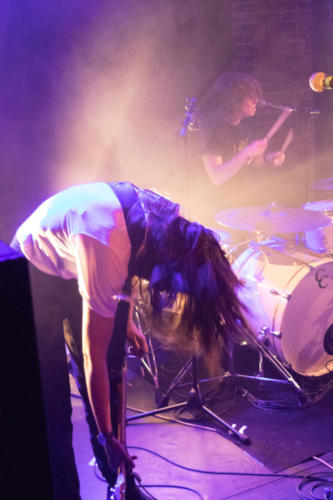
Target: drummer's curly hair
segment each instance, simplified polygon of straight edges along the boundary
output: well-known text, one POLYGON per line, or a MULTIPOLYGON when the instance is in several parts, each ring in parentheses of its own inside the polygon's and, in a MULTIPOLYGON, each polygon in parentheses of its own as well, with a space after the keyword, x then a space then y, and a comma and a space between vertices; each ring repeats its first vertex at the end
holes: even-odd
POLYGON ((217 109, 220 114, 225 118, 231 118, 238 109, 244 98, 250 98, 256 100, 262 99, 262 89, 260 84, 255 77, 247 73, 235 72, 223 72, 209 89, 206 94, 202 99, 201 107, 208 113, 212 112, 217 109))
POLYGON ((201 348, 207 353, 216 347, 216 341, 221 338, 223 342, 230 337, 237 336, 242 329, 247 327, 243 315, 244 308, 237 296, 237 289, 241 286, 239 280, 233 272, 224 252, 221 248, 215 233, 196 222, 192 222, 178 215, 176 211, 170 210, 170 202, 166 202, 165 206, 166 214, 155 208, 150 214, 148 234, 144 250, 137 259, 136 266, 137 275, 149 279, 148 292, 155 320, 160 320, 164 310, 173 306, 181 293, 183 299, 181 317, 181 327, 189 340, 197 340, 201 348))

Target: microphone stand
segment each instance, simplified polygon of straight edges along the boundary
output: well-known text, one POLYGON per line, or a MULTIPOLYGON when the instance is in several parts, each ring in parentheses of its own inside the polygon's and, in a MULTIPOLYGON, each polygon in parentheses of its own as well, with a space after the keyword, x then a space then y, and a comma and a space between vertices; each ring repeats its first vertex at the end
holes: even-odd
POLYGON ((196 98, 192 98, 186 97, 185 102, 185 113, 184 117, 180 131, 176 130, 177 142, 177 150, 181 149, 179 145, 181 142, 182 148, 183 158, 181 162, 183 167, 184 173, 184 184, 185 202, 183 202, 183 206, 185 206, 185 211, 187 216, 189 216, 190 208, 189 210, 190 200, 190 190, 189 167, 188 137, 188 132, 190 124, 192 120, 192 113, 196 102, 196 98))
POLYGON ((259 106, 263 107, 267 107, 284 111, 295 112, 304 114, 308 119, 306 123, 306 135, 307 157, 305 175, 305 183, 306 195, 308 200, 313 201, 314 196, 313 192, 310 191, 309 187, 314 181, 314 134, 313 119, 317 118, 320 114, 320 110, 311 107, 299 108, 275 104, 264 100, 259 100, 259 106))
POLYGON ((315 192, 309 189, 313 183, 315 179, 314 156, 314 148, 315 150, 314 141, 314 119, 318 118, 320 111, 318 110, 312 110, 312 108, 305 108, 304 112, 307 112, 307 118, 305 126, 306 128, 306 143, 307 147, 306 176, 306 192, 307 200, 314 201, 315 197, 315 192))
POLYGON ((193 98, 186 97, 185 102, 185 113, 184 118, 181 124, 181 129, 176 131, 177 141, 177 147, 178 151, 180 148, 179 144, 182 143, 184 156, 182 161, 184 170, 185 196, 185 202, 186 214, 189 218, 190 214, 190 190, 189 161, 188 132, 198 130, 204 126, 204 122, 201 110, 196 107, 197 100, 194 96, 193 98))
MULTIPOLYGON (((199 409, 205 414, 210 416, 219 424, 225 427, 230 435, 234 435, 240 440, 245 443, 250 443, 249 437, 245 434, 246 426, 243 426, 238 430, 235 424, 231 425, 217 415, 205 405, 201 395, 197 371, 197 358, 194 354, 184 365, 176 376, 167 392, 161 400, 157 409, 128 417, 126 422, 129 422, 151 416, 183 408, 194 409, 199 409), (192 378, 191 388, 188 395, 187 400, 180 403, 167 406, 169 400, 169 396, 172 391, 179 382, 191 368, 192 378)), ((195 110, 196 98, 186 98, 185 105, 185 114, 181 130, 177 134, 177 138, 183 138, 185 158, 184 162, 185 168, 185 178, 186 186, 189 187, 188 158, 188 131, 200 128, 204 125, 200 110, 195 110), (195 121, 194 112, 198 113, 195 121)), ((155 389, 160 393, 160 389, 158 383, 156 364, 154 370, 148 370, 153 379, 155 389)), ((187 190, 187 201, 189 199, 187 190)), ((137 320, 138 318, 138 310, 137 312, 137 320)))
MULTIPOLYGON (((250 443, 249 437, 245 434, 246 426, 243 425, 238 431, 235 423, 231 425, 213 412, 205 405, 201 395, 198 378, 197 369, 197 358, 194 354, 187 362, 177 375, 177 382, 174 382, 175 386, 184 375, 192 367, 192 385, 186 401, 176 404, 160 407, 154 410, 142 413, 127 418, 127 422, 129 422, 150 416, 161 414, 169 411, 186 408, 191 409, 196 409, 200 410, 205 414, 211 417, 219 424, 225 427, 230 435, 234 435, 241 441, 244 443, 250 443)), ((162 401, 163 405, 168 399, 167 394, 162 401)), ((171 387, 168 392, 169 394, 170 392, 171 387)))
POLYGON ((182 127, 180 131, 178 132, 177 130, 177 135, 180 137, 187 137, 188 130, 191 124, 193 123, 192 114, 194 110, 197 100, 194 96, 193 98, 186 97, 185 102, 185 114, 184 119, 182 123, 182 127))

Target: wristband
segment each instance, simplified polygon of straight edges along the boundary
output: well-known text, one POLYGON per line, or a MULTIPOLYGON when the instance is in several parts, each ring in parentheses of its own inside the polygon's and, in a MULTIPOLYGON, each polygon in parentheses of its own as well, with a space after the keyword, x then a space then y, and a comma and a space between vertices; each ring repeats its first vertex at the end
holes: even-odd
POLYGON ((111 430, 108 434, 102 433, 102 432, 97 435, 97 440, 102 446, 106 446, 106 445, 114 436, 113 432, 111 430))

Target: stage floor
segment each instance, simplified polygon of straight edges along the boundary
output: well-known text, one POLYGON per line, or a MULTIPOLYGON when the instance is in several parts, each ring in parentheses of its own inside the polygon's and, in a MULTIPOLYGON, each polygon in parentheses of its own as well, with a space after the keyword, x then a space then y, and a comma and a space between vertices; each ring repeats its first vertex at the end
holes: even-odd
MULTIPOLYGON (((225 500, 231 498, 237 500, 291 500, 299 498, 297 488, 301 482, 300 478, 274 476, 272 469, 255 458, 251 448, 261 448, 259 440, 269 449, 267 455, 271 459, 275 452, 277 456, 289 455, 292 447, 305 448, 302 460, 292 466, 279 471, 279 474, 303 476, 320 472, 329 478, 331 470, 308 453, 309 432, 305 432, 300 440, 298 421, 307 414, 307 419, 313 418, 313 433, 319 432, 317 421, 321 414, 326 423, 328 408, 332 406, 332 390, 323 408, 299 410, 292 417, 290 413, 273 414, 272 419, 279 424, 281 430, 280 434, 275 433, 268 436, 270 413, 254 407, 242 400, 221 416, 229 423, 237 422, 239 428, 241 424, 248 425, 246 432, 253 442, 247 446, 228 436, 224 431, 208 430, 198 426, 185 425, 151 417, 132 422, 127 428, 127 440, 130 453, 138 456, 136 470, 141 477, 143 485, 150 485, 146 488, 157 500, 192 500, 201 498, 207 500, 225 500), (282 432, 284 421, 286 433, 282 432)), ((106 485, 99 479, 89 441, 88 431, 81 400, 77 396, 76 388, 72 382, 72 396, 75 455, 80 478, 82 500, 104 500, 106 496, 106 485)), ((153 387, 137 373, 129 370, 128 375, 128 406, 148 410, 155 408, 153 387)), ((327 432, 327 442, 321 444, 323 451, 317 456, 333 466, 332 430, 329 426, 327 432)), ((170 412, 164 415, 172 418, 174 414, 170 412)), ((318 437, 320 442, 325 434, 321 433, 318 437)), ((135 412, 128 410, 128 417, 135 412)))

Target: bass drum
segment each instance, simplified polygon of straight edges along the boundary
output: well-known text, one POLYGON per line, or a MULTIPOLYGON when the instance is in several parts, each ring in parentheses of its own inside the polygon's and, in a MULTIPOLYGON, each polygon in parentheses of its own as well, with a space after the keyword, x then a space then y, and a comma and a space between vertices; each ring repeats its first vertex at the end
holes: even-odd
POLYGON ((301 247, 288 245, 285 241, 272 239, 259 243, 253 243, 233 262, 232 269, 244 284, 239 293, 239 298, 249 309, 245 315, 256 337, 261 340, 263 335, 270 351, 277 356, 285 366, 304 376, 322 376, 333 370, 333 261, 329 258, 318 258, 310 251, 301 247))

